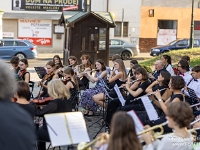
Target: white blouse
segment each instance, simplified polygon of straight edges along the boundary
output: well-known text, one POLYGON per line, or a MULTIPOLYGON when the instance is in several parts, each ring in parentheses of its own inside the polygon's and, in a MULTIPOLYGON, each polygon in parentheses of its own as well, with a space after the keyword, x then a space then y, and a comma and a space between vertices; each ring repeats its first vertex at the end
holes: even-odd
POLYGON ((166 68, 166 70, 172 75, 170 76, 175 76, 174 70, 173 69, 171 65, 169 63, 166 68))
POLYGON ((165 135, 160 142, 160 140, 157 140, 147 146, 143 146, 143 150, 192 150, 193 142, 193 138, 191 134, 190 137, 184 138, 177 136, 173 134, 168 134, 170 135, 165 135))

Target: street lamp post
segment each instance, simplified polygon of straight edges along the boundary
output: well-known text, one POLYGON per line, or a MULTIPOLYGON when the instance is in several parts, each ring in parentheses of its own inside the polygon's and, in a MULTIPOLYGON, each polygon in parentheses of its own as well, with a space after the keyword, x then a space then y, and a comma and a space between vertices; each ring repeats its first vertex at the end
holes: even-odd
POLYGON ((192 8, 191 21, 190 34, 190 40, 189 47, 192 48, 193 48, 194 32, 194 0, 192 0, 192 8))

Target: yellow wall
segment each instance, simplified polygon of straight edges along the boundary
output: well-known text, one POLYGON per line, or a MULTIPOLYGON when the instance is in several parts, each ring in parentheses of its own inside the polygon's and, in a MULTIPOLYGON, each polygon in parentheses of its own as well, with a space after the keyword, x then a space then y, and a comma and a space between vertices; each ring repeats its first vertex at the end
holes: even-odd
MULTIPOLYGON (((191 8, 179 8, 161 7, 154 7, 142 6, 141 9, 141 13, 140 32, 140 38, 157 38, 157 34, 158 20, 176 20, 178 21, 177 30, 177 38, 189 38, 190 34, 191 14, 191 8), (148 16, 149 12, 149 9, 154 9, 154 17, 150 17, 148 16)), ((200 22, 200 9, 195 9, 194 16, 194 20, 199 20, 200 22)))

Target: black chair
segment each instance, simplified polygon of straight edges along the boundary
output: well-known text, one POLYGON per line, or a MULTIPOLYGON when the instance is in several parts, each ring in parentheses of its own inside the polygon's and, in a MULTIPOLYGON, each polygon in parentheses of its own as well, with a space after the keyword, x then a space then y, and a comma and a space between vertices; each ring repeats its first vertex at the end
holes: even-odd
POLYGON ((34 98, 33 95, 33 93, 35 82, 31 81, 29 81, 30 93, 30 99, 33 98, 34 98))

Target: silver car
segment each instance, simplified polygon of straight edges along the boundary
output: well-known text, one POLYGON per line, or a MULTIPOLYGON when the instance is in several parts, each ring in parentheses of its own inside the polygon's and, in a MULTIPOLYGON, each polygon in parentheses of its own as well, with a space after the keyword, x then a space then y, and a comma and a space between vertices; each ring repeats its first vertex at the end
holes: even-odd
POLYGON ((111 57, 115 54, 120 54, 123 60, 126 60, 138 55, 140 53, 139 46, 135 44, 132 44, 126 41, 119 39, 110 39, 110 43, 109 47, 110 49, 109 57, 111 57))

